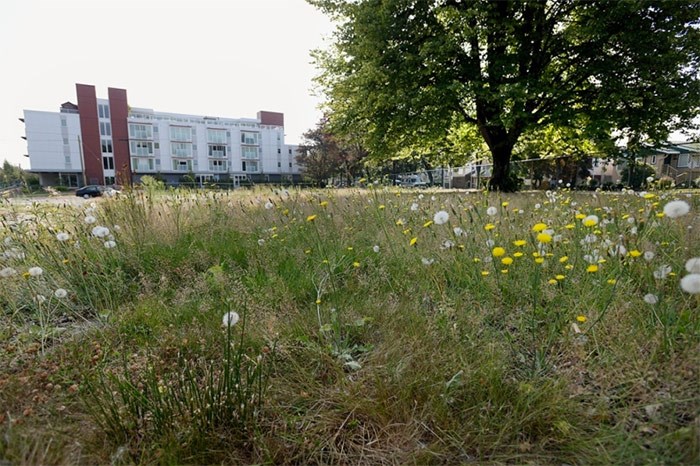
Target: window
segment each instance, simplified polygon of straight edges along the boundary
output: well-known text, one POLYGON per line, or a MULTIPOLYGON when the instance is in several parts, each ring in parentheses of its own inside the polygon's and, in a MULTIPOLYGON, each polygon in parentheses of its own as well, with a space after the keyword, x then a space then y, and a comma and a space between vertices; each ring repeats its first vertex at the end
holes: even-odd
POLYGON ((160 143, 156 142, 154 144, 154 149, 159 149, 159 144, 160 143))
POLYGON ((292 155, 292 149, 290 149, 292 148, 288 149, 289 155, 292 155))
POLYGON ((130 141, 130 155, 135 156, 133 155, 144 156, 149 156, 153 155, 153 143, 149 141, 130 141))
POLYGON ((259 145, 260 139, 260 133, 254 132, 247 132, 243 131, 245 132, 241 132, 241 144, 255 145, 259 145))
POLYGON ((63 138, 63 143, 64 145, 68 145, 69 143, 68 138, 66 137, 63 138))
POLYGON ((292 168, 292 162, 289 162, 289 167, 292 168))
POLYGON ((211 129, 207 129, 207 140, 209 143, 220 144, 226 144, 226 130, 211 129))
POLYGON ((281 150, 279 147, 277 150, 278 155, 279 154, 281 154, 281 150))
POLYGON ((677 167, 680 168, 688 168, 689 166, 690 157, 688 153, 684 154, 680 154, 678 157, 677 167))
POLYGON ((105 176, 104 178, 105 182, 104 180, 105 185, 114 185, 115 183, 115 177, 113 176, 105 176))
POLYGON ((132 158, 131 161, 132 169, 136 171, 154 171, 154 159, 150 158, 132 158))
POLYGON ((67 122, 65 118, 61 118, 61 126, 65 127, 67 126, 67 122))
POLYGON ((192 139, 192 131, 190 127, 176 126, 170 126, 170 132, 171 140, 176 141, 185 141, 190 142, 192 139))
POLYGON ((656 155, 652 155, 651 158, 651 164, 654 165, 656 164, 657 160, 656 155))
POLYGON ((208 156, 211 157, 225 158, 226 156, 226 146, 222 145, 209 145, 208 148, 208 156))
POLYGON ((209 170, 212 171, 219 172, 223 172, 227 171, 227 161, 223 160, 210 160, 209 163, 209 170))
POLYGON ((281 168, 281 162, 278 162, 277 164, 278 168, 281 168))
POLYGON ((99 123, 100 127, 100 134, 103 136, 111 136, 111 123, 109 122, 101 122, 99 123))
POLYGON ((186 143, 179 143, 173 142, 175 143, 171 143, 171 152, 172 156, 179 157, 192 157, 192 144, 186 143))
POLYGON ((258 170, 258 162, 256 161, 243 161, 242 164, 242 171, 247 172, 257 172, 258 170))
POLYGON ((110 156, 111 157, 103 157, 103 168, 106 170, 114 170, 114 158, 110 156))
POLYGON ((113 153, 112 141, 108 139, 102 139, 101 142, 101 149, 102 153, 113 153))
POLYGON ((151 125, 137 124, 129 124, 129 137, 135 139, 152 139, 153 135, 153 129, 151 125))
POLYGON ((258 151, 256 147, 244 146, 242 146, 242 158, 247 159, 257 159, 258 155, 258 151))
POLYGON ((109 111, 109 106, 106 104, 98 104, 98 112, 99 118, 104 118, 108 119, 110 118, 109 111))
POLYGON ((192 161, 190 160, 173 160, 173 170, 176 171, 192 171, 192 161))

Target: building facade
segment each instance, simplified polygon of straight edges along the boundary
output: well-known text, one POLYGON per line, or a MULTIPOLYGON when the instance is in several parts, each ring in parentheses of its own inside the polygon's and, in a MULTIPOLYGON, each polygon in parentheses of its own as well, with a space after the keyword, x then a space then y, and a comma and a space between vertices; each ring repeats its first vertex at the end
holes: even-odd
POLYGON ((127 185, 139 181, 142 176, 149 175, 164 181, 168 184, 218 182, 235 186, 246 183, 295 183, 300 181, 300 170, 296 161, 297 146, 284 143, 284 114, 260 110, 255 118, 230 118, 159 112, 151 109, 130 107, 125 89, 108 88, 108 99, 97 98, 95 86, 76 84, 77 105, 69 102, 62 104, 59 112, 25 110, 23 118, 30 162, 30 171, 39 175, 42 185, 80 186, 89 184, 106 185, 127 185))

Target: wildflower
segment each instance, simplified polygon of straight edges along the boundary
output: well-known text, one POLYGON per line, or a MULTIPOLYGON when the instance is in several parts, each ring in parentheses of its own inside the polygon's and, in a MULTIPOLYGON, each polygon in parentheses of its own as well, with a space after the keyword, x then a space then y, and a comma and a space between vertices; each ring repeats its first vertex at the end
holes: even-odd
POLYGON ((690 205, 685 201, 681 200, 669 201, 664 207, 663 212, 666 216, 672 218, 676 218, 687 214, 690 210, 690 205))
POLYGON ((98 220, 94 217, 95 216, 89 215, 85 217, 84 220, 85 223, 90 224, 94 223, 98 220))
POLYGON ((514 253, 513 252, 513 256, 517 258, 520 257, 522 257, 524 254, 522 252, 519 251, 514 253))
POLYGON ((544 258, 542 257, 538 257, 534 259, 537 264, 541 264, 544 263, 544 258))
POLYGON ((414 202, 410 207, 410 210, 416 212, 414 211, 418 211, 419 207, 419 204, 414 202))
POLYGON ((433 220, 436 225, 441 225, 447 223, 449 219, 449 215, 446 211, 442 210, 440 211, 439 211, 434 215, 433 220))
POLYGON ((549 279, 548 282, 548 284, 553 285, 557 284, 559 282, 555 279, 549 279))
POLYGON ((577 321, 581 323, 585 323, 587 321, 587 317, 583 315, 578 315, 576 318, 577 321))
POLYGON ((564 263, 568 261, 568 256, 562 256, 559 260, 560 263, 564 263))
POLYGON ((33 301, 37 303, 37 304, 41 304, 45 302, 46 301, 46 297, 40 294, 37 294, 37 295, 33 297, 33 301))
POLYGON ((374 245, 373 248, 372 248, 375 253, 379 253, 380 249, 381 248, 377 245, 374 245))
POLYGON ((263 246, 265 244, 265 240, 261 238, 257 240, 257 242, 259 246, 263 246))
POLYGON ((700 273, 692 273, 687 275, 681 279, 680 283, 682 290, 690 294, 700 294, 700 273))
POLYGON ((97 226, 92 229, 92 232, 93 236, 101 238, 105 237, 109 235, 109 229, 105 227, 101 226, 97 226))
POLYGON ((234 311, 230 311, 225 314, 224 315, 222 319, 222 327, 232 327, 238 322, 240 318, 239 314, 234 311))
POLYGON ((6 267, 0 270, 0 277, 5 278, 7 278, 17 274, 16 270, 10 267, 6 267))
POLYGON ((381 204, 378 206, 379 210, 383 210, 385 209, 385 205, 383 204, 381 204))
POLYGON ((422 264, 428 266, 428 265, 432 265, 434 263, 434 259, 432 258, 421 258, 421 260, 422 264))
POLYGON ((322 303, 321 299, 317 299, 315 302, 316 305, 320 305, 322 303))
POLYGON ((108 249, 110 249, 116 247, 116 242, 112 240, 109 240, 104 242, 104 247, 108 249))
POLYGON ((410 241, 409 245, 411 246, 415 246, 417 242, 418 238, 417 237, 413 237, 410 241))
POLYGON ((491 216, 495 216, 496 215, 498 211, 496 207, 491 206, 489 207, 488 207, 486 211, 487 215, 491 216))
POLYGON ((534 206, 535 210, 537 210, 541 208, 541 204, 540 203, 536 203, 534 206))
POLYGON ((525 240, 517 240, 513 242, 514 245, 518 247, 523 246, 527 243, 526 242, 525 240))
POLYGON ((540 232, 541 232, 547 228, 547 225, 543 223, 538 223, 533 226, 532 230, 539 233, 540 232))
POLYGON ((668 265, 663 265, 653 272, 654 279, 664 280, 672 271, 672 268, 668 265))
POLYGON ((355 261, 354 263, 353 261, 353 267, 358 268, 361 266, 360 262, 355 261))
POLYGON ((504 255, 505 255, 506 252, 504 248, 500 247, 495 247, 494 249, 493 247, 492 253, 494 257, 500 257, 504 255))
POLYGON ((453 232, 455 236, 460 237, 464 235, 464 231, 459 227, 455 227, 454 229, 453 227, 453 232))
POLYGON ((67 292, 65 289, 61 288, 54 290, 54 296, 57 298, 61 299, 66 297, 67 296, 67 292))
POLYGON ((489 275, 489 271, 481 271, 481 275, 483 276, 487 276, 489 275))
POLYGON ((504 209, 505 208, 509 205, 509 202, 505 201, 504 202, 503 201, 501 205, 504 209))
POLYGON ((652 251, 645 251, 643 255, 645 260, 647 261, 651 261, 655 257, 655 253, 652 251))
POLYGON ((559 281, 560 281, 565 279, 565 275, 564 275, 559 274, 555 276, 555 279, 559 281))
POLYGON ((326 207, 328 205, 328 201, 325 201, 325 200, 319 203, 321 204, 318 204, 322 207, 326 207))
POLYGON ((452 241, 448 239, 443 241, 440 247, 440 249, 445 250, 453 248, 455 245, 456 244, 452 241))
POLYGON ((484 226, 485 230, 489 231, 494 229, 495 227, 495 225, 491 223, 489 223, 484 226))
POLYGON ((513 259, 510 257, 503 257, 505 258, 501 259, 502 264, 503 264, 507 266, 511 265, 513 263, 513 259))
POLYGON ((641 256, 643 254, 638 250, 634 249, 634 250, 629 251, 629 255, 634 258, 641 256))
POLYGON ((28 272, 30 276, 35 277, 41 276, 43 273, 43 269, 40 267, 36 266, 28 269, 28 272))
POLYGON ((643 299, 646 303, 653 305, 658 303, 658 298, 656 295, 649 293, 644 296, 643 299))
POLYGON ((588 266, 586 270, 589 273, 593 273, 598 272, 599 268, 599 266, 595 264, 592 264, 588 266))
POLYGON ((599 222, 599 218, 595 215, 589 215, 582 220, 583 225, 587 227, 591 227, 597 225, 599 222))
POLYGON ((486 242, 487 247, 492 248, 495 246, 495 242, 494 240, 489 238, 486 242))
POLYGON ((264 206, 266 210, 269 210, 273 208, 274 206, 274 204, 270 201, 268 200, 265 204, 264 206))
POLYGON ((57 240, 62 242, 67 241, 70 237, 71 236, 67 233, 63 232, 60 232, 56 234, 56 238, 57 240))
POLYGON ((552 236, 546 233, 539 233, 537 236, 537 241, 544 244, 549 243, 552 241, 552 236))
POLYGON ((426 221, 422 226, 426 228, 431 226, 434 222, 431 220, 426 221))
POLYGON ((690 273, 696 274, 700 273, 700 257, 696 257, 688 260, 685 264, 685 269, 690 273))
POLYGON ((315 215, 309 215, 306 220, 308 222, 312 222, 316 219, 317 215, 313 214, 315 215))

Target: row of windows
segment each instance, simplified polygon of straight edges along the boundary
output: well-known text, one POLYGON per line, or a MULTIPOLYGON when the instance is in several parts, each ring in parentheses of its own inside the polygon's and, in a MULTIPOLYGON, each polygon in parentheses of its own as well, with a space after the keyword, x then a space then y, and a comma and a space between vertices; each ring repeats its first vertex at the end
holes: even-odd
MULTIPOLYGON (((175 121, 181 123, 206 124, 212 124, 212 122, 203 119, 189 118, 179 118, 170 116, 156 115, 132 112, 129 115, 130 118, 147 120, 170 121, 175 121)), ((254 123, 244 123, 232 121, 226 121, 218 120, 215 124, 223 126, 259 128, 268 128, 273 129, 279 127, 272 125, 261 125, 254 123)))
MULTIPOLYGON (((132 170, 137 171, 153 171, 156 165, 154 159, 150 158, 132 158, 131 161, 132 170)), ((172 169, 175 171, 183 171, 187 172, 192 171, 193 164, 191 160, 172 160, 172 169)), ((224 160, 209 160, 209 171, 218 172, 227 172, 229 163, 224 160)), ((241 168, 243 172, 247 172, 254 173, 259 171, 259 162, 255 161, 242 161, 241 168)), ((114 169, 114 162, 112 157, 103 157, 103 164, 105 169, 114 169)), ((278 161, 278 167, 282 166, 278 161)), ((290 162, 289 166, 291 169, 292 165, 290 162)))

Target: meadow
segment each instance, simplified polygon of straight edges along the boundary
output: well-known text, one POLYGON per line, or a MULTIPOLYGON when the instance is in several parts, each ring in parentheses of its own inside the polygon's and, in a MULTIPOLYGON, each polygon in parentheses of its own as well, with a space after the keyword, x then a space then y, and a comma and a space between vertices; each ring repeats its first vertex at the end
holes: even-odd
POLYGON ((0 204, 0 463, 26 464, 698 464, 700 454, 700 193, 663 191, 609 193, 556 191, 507 195, 370 187, 362 189, 330 190, 257 189, 225 192, 143 190, 78 204, 0 204))

